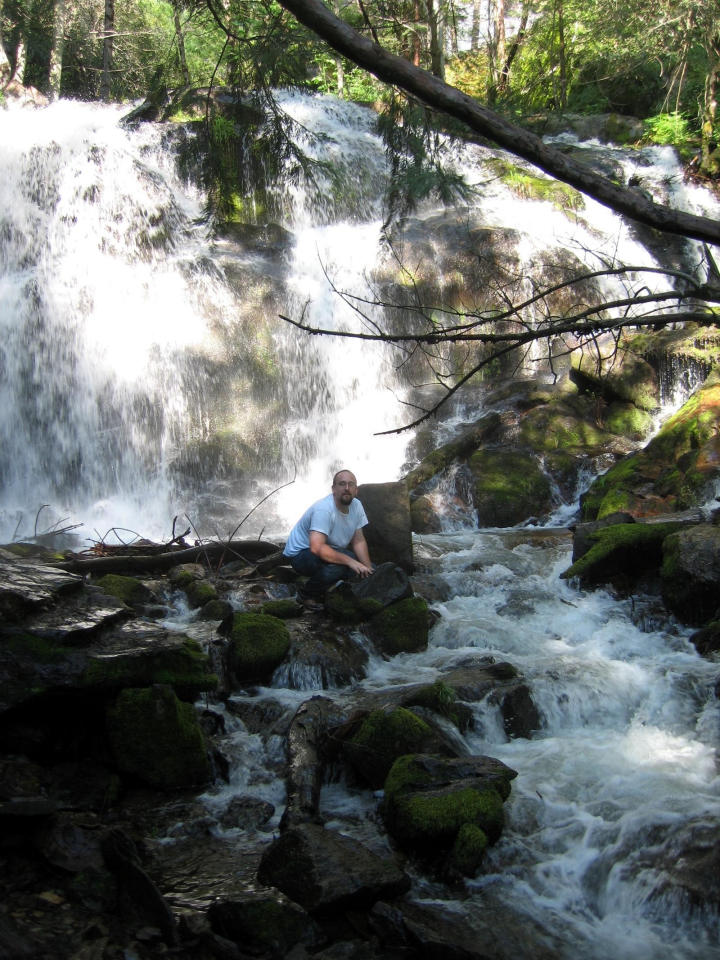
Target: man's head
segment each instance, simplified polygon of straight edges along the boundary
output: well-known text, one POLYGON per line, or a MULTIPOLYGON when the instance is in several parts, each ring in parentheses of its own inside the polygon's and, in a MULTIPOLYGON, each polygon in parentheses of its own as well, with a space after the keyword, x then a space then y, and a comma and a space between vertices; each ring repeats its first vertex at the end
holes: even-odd
POLYGON ((348 470, 343 469, 337 472, 333 478, 332 492, 336 505, 340 508, 347 508, 355 497, 357 492, 357 483, 354 474, 348 470))

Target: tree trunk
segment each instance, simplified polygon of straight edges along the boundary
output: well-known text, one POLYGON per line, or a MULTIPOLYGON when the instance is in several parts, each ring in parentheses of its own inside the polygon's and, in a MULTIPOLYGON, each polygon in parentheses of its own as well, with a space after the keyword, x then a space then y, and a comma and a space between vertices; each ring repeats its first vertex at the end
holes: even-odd
POLYGON ((717 115, 717 99, 720 88, 720 33, 707 42, 707 50, 710 67, 706 78, 701 143, 701 157, 700 170, 708 176, 715 178, 720 177, 720 146, 717 141, 716 133, 717 115))
POLYGON ((461 121, 474 133, 487 138, 516 155, 527 160, 554 177, 576 188, 617 212, 664 231, 698 239, 715 244, 720 243, 720 222, 680 211, 653 202, 632 189, 621 187, 581 163, 572 159, 534 134, 519 127, 483 106, 472 98, 371 41, 334 16, 321 0, 280 0, 281 4, 302 23, 342 54, 383 81, 398 87, 432 108, 461 121))
POLYGON ((472 11, 472 21, 470 45, 471 51, 476 52, 479 48, 480 25, 481 13, 481 4, 480 0, 473 0, 472 11))
POLYGON ((499 81, 498 90, 499 94, 504 95, 508 92, 510 74, 513 63, 522 45, 526 35, 527 24, 529 17, 530 7, 529 0, 524 0, 521 15, 518 31, 510 44, 505 61, 502 68, 499 81))
POLYGON ((185 86, 190 86, 190 76, 187 64, 183 33, 178 9, 175 5, 173 9, 174 29, 178 52, 179 63, 181 72, 185 86))
POLYGON ((105 0, 104 13, 103 48, 102 74, 99 92, 100 98, 105 101, 109 101, 111 93, 111 77, 113 61, 114 33, 114 23, 115 11, 114 0, 105 0))
POLYGON ((66 14, 67 13, 66 0, 55 0, 54 13, 54 31, 52 47, 50 52, 49 75, 49 87, 50 95, 55 99, 59 98, 61 90, 62 68, 66 14))
POLYGON ((426 0, 426 8, 429 32, 429 45, 431 69, 432 74, 440 79, 444 79, 444 58, 442 34, 442 10, 439 4, 442 0, 426 0))

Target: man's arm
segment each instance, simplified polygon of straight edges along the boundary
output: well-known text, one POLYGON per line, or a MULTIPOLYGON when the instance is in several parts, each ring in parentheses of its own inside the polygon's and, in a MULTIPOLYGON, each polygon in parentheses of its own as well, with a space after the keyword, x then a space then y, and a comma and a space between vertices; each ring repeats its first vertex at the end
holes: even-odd
POLYGON ((356 531, 351 542, 352 549, 357 553, 356 537, 359 532, 364 546, 364 553, 365 561, 348 556, 335 550, 327 541, 327 535, 311 529, 309 536, 310 549, 312 553, 325 562, 346 565, 360 577, 367 577, 372 573, 366 541, 361 531, 356 531))
POLYGON ((362 529, 358 528, 355 532, 351 541, 350 546, 353 551, 361 562, 361 563, 372 571, 372 565, 369 554, 369 549, 365 538, 362 529))

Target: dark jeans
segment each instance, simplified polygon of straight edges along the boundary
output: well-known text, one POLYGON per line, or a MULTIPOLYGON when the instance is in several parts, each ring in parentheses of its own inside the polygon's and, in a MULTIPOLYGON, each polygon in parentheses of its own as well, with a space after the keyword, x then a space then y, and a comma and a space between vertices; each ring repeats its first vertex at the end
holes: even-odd
MULTIPOLYGON (((290 559, 291 566, 298 574, 309 577, 304 589, 312 596, 322 597, 328 588, 339 580, 356 578, 354 572, 346 565, 326 562, 318 557, 308 548, 301 551, 290 559)), ((353 551, 346 549, 334 548, 338 552, 350 557, 357 559, 353 551)))

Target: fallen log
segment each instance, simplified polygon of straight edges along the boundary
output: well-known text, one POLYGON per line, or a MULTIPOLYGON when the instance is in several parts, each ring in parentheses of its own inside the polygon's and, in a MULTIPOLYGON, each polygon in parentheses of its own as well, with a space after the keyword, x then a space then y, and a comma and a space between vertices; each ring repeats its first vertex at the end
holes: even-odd
POLYGON ((99 574, 123 572, 140 573, 165 570, 182 563, 203 563, 214 565, 241 559, 251 566, 281 552, 278 544, 260 540, 235 540, 226 542, 210 542, 188 548, 182 548, 154 554, 138 554, 130 551, 103 557, 75 557, 58 563, 57 566, 70 572, 99 574))

